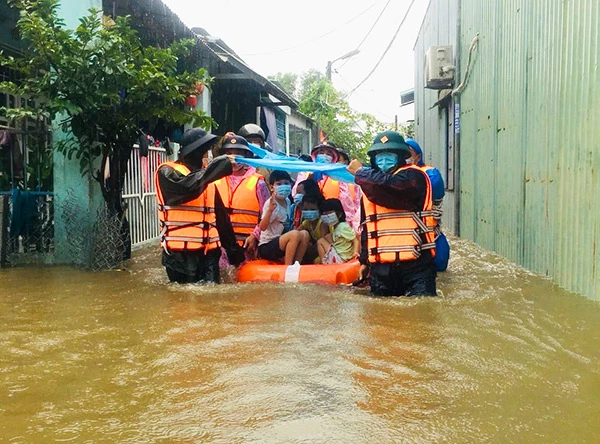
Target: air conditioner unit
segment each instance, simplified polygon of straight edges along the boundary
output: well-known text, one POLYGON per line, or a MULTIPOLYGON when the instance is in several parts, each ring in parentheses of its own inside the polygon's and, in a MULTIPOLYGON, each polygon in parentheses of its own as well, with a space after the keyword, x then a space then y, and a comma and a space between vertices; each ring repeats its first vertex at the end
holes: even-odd
POLYGON ((400 101, 401 105, 399 106, 405 106, 414 103, 414 89, 409 89, 411 90, 404 91, 400 93, 400 101))
POLYGON ((445 89, 450 87, 454 84, 455 67, 453 61, 452 46, 432 46, 427 51, 425 57, 425 87, 432 89, 445 89))

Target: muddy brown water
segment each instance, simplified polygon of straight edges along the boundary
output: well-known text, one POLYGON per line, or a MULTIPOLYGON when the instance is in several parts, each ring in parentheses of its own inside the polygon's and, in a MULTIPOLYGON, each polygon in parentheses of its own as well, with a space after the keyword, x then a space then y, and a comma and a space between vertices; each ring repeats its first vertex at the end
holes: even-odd
POLYGON ((143 250, 121 271, 91 272, 66 268, 0 269, 0 443, 100 442, 335 443, 408 442, 589 443, 600 443, 600 304, 568 292, 464 240, 453 238, 450 270, 438 277, 439 298, 372 298, 364 290, 301 284, 229 284, 218 286, 168 284, 155 248, 143 250))

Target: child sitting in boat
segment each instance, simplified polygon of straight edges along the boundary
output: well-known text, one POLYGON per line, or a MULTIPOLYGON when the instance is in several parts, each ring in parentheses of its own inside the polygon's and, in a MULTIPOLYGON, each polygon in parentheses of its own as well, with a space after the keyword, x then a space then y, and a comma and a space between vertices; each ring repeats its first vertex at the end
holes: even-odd
POLYGON ((291 265, 296 261, 300 262, 305 254, 309 240, 309 234, 305 231, 290 230, 291 226, 290 207, 291 203, 289 199, 292 181, 290 176, 286 171, 276 170, 270 174, 269 183, 273 195, 264 203, 260 225, 261 231, 258 248, 258 257, 268 260, 280 262, 283 258, 285 265, 291 265))
POLYGON ((319 205, 324 199, 323 195, 317 183, 312 179, 307 179, 298 183, 296 190, 296 194, 294 197, 294 203, 292 211, 294 224, 293 225, 294 229, 298 229, 302 222, 303 198, 307 196, 315 196, 318 200, 317 204, 319 205))
POLYGON ((346 216, 339 198, 326 199, 320 206, 321 216, 321 221, 328 225, 329 233, 317 241, 318 253, 323 264, 333 264, 342 263, 358 257, 360 244, 357 234, 346 221, 346 216))
POLYGON ((301 207, 301 223, 296 229, 302 231, 304 230, 310 234, 308 249, 304 257, 303 263, 311 264, 320 262, 317 249, 317 241, 328 233, 328 227, 321 221, 319 207, 324 200, 321 195, 305 194, 300 205, 301 207))

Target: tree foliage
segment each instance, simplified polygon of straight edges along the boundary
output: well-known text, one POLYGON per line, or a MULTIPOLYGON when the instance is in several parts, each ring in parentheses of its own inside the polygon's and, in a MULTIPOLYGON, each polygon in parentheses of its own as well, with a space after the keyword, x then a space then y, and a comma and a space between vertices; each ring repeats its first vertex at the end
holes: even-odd
POLYGON ((359 113, 353 110, 342 94, 334 88, 330 81, 325 78, 319 71, 311 70, 302 75, 298 96, 300 101, 299 111, 314 119, 325 134, 327 139, 345 150, 351 157, 355 157, 365 161, 367 157, 366 152, 377 132, 383 130, 383 125, 372 115, 365 113, 359 113))
POLYGON ((269 77, 269 80, 279 83, 288 94, 297 99, 297 87, 296 87, 298 80, 298 75, 293 73, 283 73, 279 72, 275 75, 269 77))
MULTIPOLYGON (((20 9, 21 14, 17 25, 21 38, 28 42, 28 50, 20 57, 0 57, 0 63, 18 72, 17 81, 0 83, 0 88, 26 97, 43 99, 36 101, 36 107, 0 108, 0 113, 11 119, 59 117, 62 131, 73 136, 57 144, 56 148, 69 157, 74 156, 80 160, 82 174, 91 173, 91 162, 99 156, 107 157, 121 166, 125 165, 141 127, 151 132, 158 123, 169 125, 181 125, 187 123, 208 127, 213 121, 203 113, 183 107, 185 98, 192 93, 196 83, 209 83, 210 79, 203 68, 185 72, 178 68, 178 60, 188 54, 194 41, 178 42, 165 49, 142 46, 137 34, 130 26, 128 17, 118 17, 113 20, 103 20, 100 11, 92 9, 75 30, 66 29, 64 21, 58 17, 58 0, 10 0, 10 5, 20 9)), ((112 192, 121 193, 122 181, 118 180, 112 192)))

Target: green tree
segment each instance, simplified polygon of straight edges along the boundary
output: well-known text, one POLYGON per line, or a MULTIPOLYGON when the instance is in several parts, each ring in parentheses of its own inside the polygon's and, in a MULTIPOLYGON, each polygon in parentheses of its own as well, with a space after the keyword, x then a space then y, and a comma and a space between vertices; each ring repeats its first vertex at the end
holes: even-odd
POLYGON ((359 113, 353 110, 340 92, 336 90, 323 74, 315 70, 311 70, 302 75, 299 93, 299 110, 303 113, 314 119, 329 141, 344 149, 350 156, 366 161, 366 152, 377 132, 381 131, 383 126, 375 117, 367 113, 359 113))
POLYGON ((269 77, 269 80, 279 83, 283 87, 284 91, 291 95, 292 97, 297 98, 297 89, 296 87, 298 79, 298 75, 293 73, 281 73, 279 72, 275 75, 269 77))
POLYGON ((184 107, 184 100, 201 84, 208 84, 211 80, 204 69, 197 67, 189 71, 189 56, 195 42, 191 41, 176 42, 168 48, 144 47, 130 26, 128 17, 119 17, 104 24, 100 11, 92 9, 74 31, 66 29, 64 21, 57 16, 58 0, 9 0, 10 5, 19 9, 21 14, 17 25, 21 38, 28 42, 27 50, 19 57, 6 57, 0 54, 0 64, 18 72, 18 81, 0 83, 0 88, 12 93, 43 100, 36 108, 0 108, 0 113, 11 119, 38 118, 58 118, 62 131, 73 136, 56 144, 54 148, 70 158, 74 157, 79 160, 82 175, 95 178, 99 183, 110 214, 120 217, 125 225, 122 191, 132 146, 140 134, 140 128, 145 127, 151 133, 157 125, 178 126, 189 123, 207 128, 214 122, 203 113, 184 107), (93 161, 101 157, 102 171, 93 171, 93 161))

